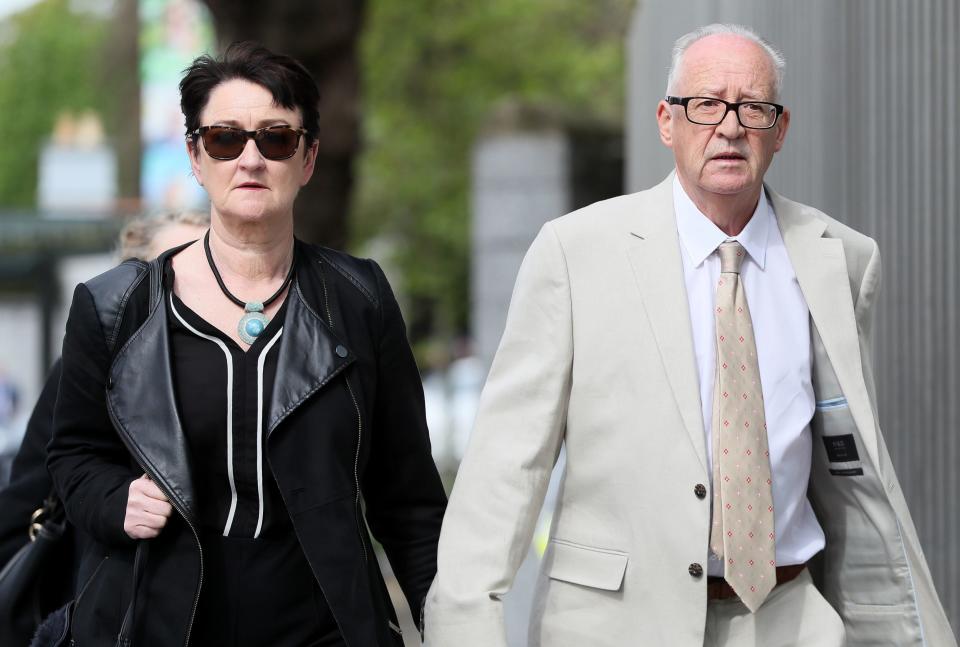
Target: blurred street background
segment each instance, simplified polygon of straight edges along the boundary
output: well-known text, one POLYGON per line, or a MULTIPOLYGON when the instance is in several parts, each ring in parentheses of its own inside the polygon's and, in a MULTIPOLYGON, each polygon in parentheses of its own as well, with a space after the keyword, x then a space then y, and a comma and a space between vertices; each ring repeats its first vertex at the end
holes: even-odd
MULTIPOLYGON (((177 86, 181 72, 200 53, 215 53, 234 40, 253 39, 304 62, 320 85, 320 148, 316 173, 296 204, 297 234, 303 239, 374 258, 384 266, 401 302, 423 378, 434 454, 449 490, 467 443, 480 391, 501 334, 515 275, 526 248, 544 222, 591 202, 656 184, 673 167, 670 152, 657 139, 654 112, 663 93, 672 40, 700 24, 724 20, 750 25, 783 50, 788 60, 783 101, 794 112, 790 133, 767 178, 773 189, 818 208, 879 240, 888 279, 876 323, 880 420, 941 596, 955 628, 960 624, 960 508, 952 499, 960 487, 960 273, 958 104, 960 100, 960 10, 952 0, 770 2, 766 0, 486 0, 476 3, 436 0, 0 0, 0 484, 51 362, 58 356, 72 287, 115 264, 115 236, 129 217, 169 209, 206 208, 205 197, 189 172, 177 86)), ((560 460, 534 541, 506 608, 511 647, 523 647, 530 592, 549 530, 550 508, 564 466, 560 460)), ((408 647, 419 644, 407 619, 408 647)))

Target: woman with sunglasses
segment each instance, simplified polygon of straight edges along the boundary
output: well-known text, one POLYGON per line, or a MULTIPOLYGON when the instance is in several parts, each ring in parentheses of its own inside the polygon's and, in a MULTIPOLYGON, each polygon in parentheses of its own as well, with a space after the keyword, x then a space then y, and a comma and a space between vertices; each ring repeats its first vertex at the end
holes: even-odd
POLYGON ((201 56, 188 68, 180 86, 192 172, 211 198, 211 227, 202 240, 162 254, 155 265, 135 275, 110 273, 76 288, 64 343, 62 377, 49 465, 71 521, 94 539, 84 557, 72 628, 77 645, 114 645, 119 634, 139 645, 401 646, 403 642, 367 528, 382 546, 416 616, 436 568, 436 546, 446 500, 430 451, 421 384, 395 298, 378 264, 300 242, 293 236, 293 202, 313 173, 318 144, 318 96, 314 81, 300 63, 251 43, 233 45, 220 60, 201 56), (104 330, 103 309, 118 308, 121 322, 104 330))

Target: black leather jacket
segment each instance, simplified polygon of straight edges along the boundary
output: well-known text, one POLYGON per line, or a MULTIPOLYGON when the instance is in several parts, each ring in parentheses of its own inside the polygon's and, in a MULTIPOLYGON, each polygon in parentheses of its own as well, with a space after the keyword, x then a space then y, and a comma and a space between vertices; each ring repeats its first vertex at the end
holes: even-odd
MULTIPOLYGON (((412 609, 418 611, 436 570, 436 547, 446 500, 430 451, 421 384, 395 297, 377 263, 298 242, 296 279, 289 293, 265 443, 268 462, 307 558, 348 645, 357 647, 401 645, 395 619, 366 527, 382 545, 412 609)), ((137 589, 133 644, 187 645, 203 577, 203 557, 198 538, 191 456, 178 417, 171 375, 167 320, 158 271, 147 271, 143 263, 129 262, 75 288, 63 349, 63 370, 48 464, 71 521, 95 539, 81 560, 81 584, 73 625, 76 645, 113 645, 131 594, 135 544, 122 529, 129 483, 145 471, 164 490, 177 512, 157 538, 146 541, 145 572, 137 589)), ((176 249, 159 257, 159 268, 176 249)))

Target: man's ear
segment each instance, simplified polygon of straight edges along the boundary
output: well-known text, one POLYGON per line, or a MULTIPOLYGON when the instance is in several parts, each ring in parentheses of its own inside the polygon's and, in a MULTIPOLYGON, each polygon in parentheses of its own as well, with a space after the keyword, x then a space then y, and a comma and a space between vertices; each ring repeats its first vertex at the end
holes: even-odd
POLYGON ((193 174, 197 180, 199 185, 203 187, 203 181, 200 168, 199 157, 199 139, 192 139, 188 137, 186 140, 186 149, 191 166, 193 174))
POLYGON ((658 129, 661 141, 667 148, 672 148, 672 136, 673 114, 670 105, 663 100, 658 103, 656 115, 658 124, 658 129))
POLYGON ((790 110, 785 108, 777 123, 777 132, 774 152, 779 152, 781 149, 788 129, 790 124, 790 110))

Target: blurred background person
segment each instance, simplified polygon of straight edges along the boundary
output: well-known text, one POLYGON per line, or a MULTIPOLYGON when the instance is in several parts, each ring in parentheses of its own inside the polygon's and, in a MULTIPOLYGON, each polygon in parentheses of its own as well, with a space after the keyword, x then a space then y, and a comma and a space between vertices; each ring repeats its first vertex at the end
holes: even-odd
MULTIPOLYGON (((52 492, 53 484, 46 466, 46 448, 52 436, 53 410, 62 368, 59 359, 52 368, 39 398, 30 416, 21 444, 13 459, 9 483, 0 490, 0 564, 5 564, 33 538, 29 531, 33 522, 47 520, 35 518, 33 514, 44 508, 44 501, 52 492)), ((71 528, 59 542, 57 559, 45 568, 41 579, 36 582, 34 594, 0 613, 0 645, 26 645, 44 615, 70 597, 75 585, 74 578, 81 545, 79 537, 74 537, 71 528)), ((133 259, 151 260, 167 249, 201 238, 209 225, 209 215, 201 212, 163 212, 155 215, 134 218, 122 229, 118 241, 118 256, 120 260, 133 259)))
POLYGON ((91 574, 74 612, 72 635, 78 644, 112 644, 123 626, 134 641, 154 644, 289 645, 402 645, 399 624, 374 554, 367 526, 383 547, 412 609, 419 609, 436 569, 436 545, 446 498, 431 455, 419 375, 396 300, 378 264, 295 240, 292 203, 313 174, 319 131, 316 84, 300 63, 250 42, 232 44, 220 58, 196 58, 179 85, 192 173, 210 197, 211 226, 202 240, 161 254, 149 282, 114 270, 77 288, 68 321, 48 464, 71 521, 93 538, 81 561, 82 576, 91 574), (112 357, 99 319, 100 305, 127 298, 121 308, 123 325, 112 357))
MULTIPOLYGON (((8 374, 4 367, 0 365, 0 439, 11 436, 11 429, 14 423, 20 398, 19 390, 15 383, 8 374)), ((0 483, 4 474, 0 470, 0 483)))
POLYGON ((199 240, 210 226, 210 213, 195 211, 168 211, 157 214, 133 219, 119 233, 117 255, 121 260, 132 259, 152 260, 165 251, 191 241, 199 240))

